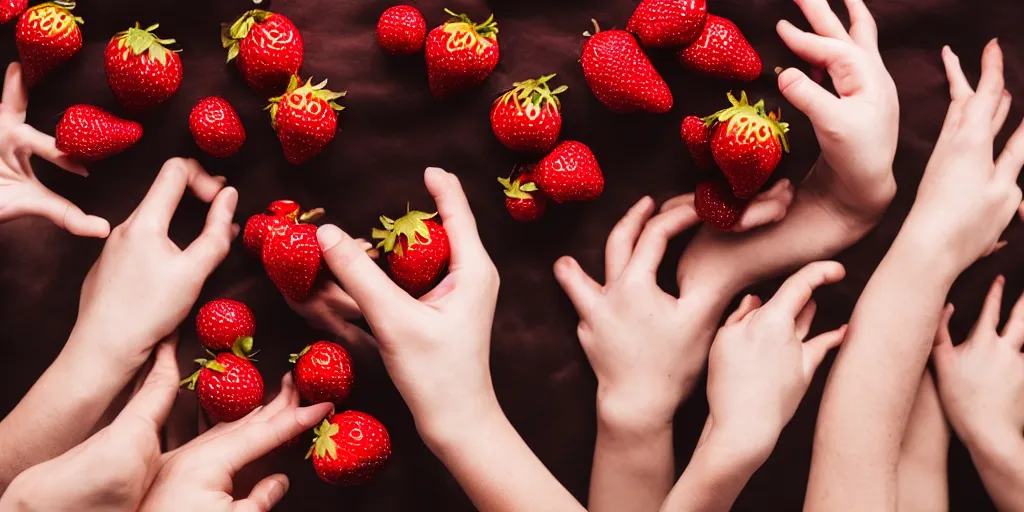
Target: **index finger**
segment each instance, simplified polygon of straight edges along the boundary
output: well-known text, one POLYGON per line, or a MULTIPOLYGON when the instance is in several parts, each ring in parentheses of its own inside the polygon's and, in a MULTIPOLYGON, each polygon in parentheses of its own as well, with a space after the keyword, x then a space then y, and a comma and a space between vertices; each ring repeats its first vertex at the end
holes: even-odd
POLYGON ((286 443, 298 435, 316 425, 328 415, 333 407, 329 402, 300 408, 287 408, 276 413, 267 422, 250 422, 213 440, 202 447, 204 457, 227 464, 233 474, 246 465, 286 443))
POLYGON ((145 219, 161 230, 166 230, 182 198, 186 188, 190 188, 198 199, 210 203, 224 186, 224 180, 209 175, 194 159, 171 158, 164 164, 149 191, 132 215, 136 219, 145 219))
POLYGON ((11 62, 7 68, 4 81, 2 96, 0 99, 0 114, 15 116, 21 123, 24 119, 28 102, 28 91, 24 83, 21 66, 18 62, 11 62))
POLYGON ((989 127, 997 109, 1005 86, 1003 53, 997 41, 994 39, 985 47, 982 58, 982 74, 975 94, 968 102, 965 112, 969 119, 980 126, 989 127))
POLYGON ((449 240, 451 255, 450 267, 453 272, 460 267, 481 258, 488 258, 479 236, 475 219, 459 179, 454 175, 439 168, 432 167, 425 169, 424 178, 425 185, 434 199, 449 240))
POLYGON ((174 402, 177 392, 179 380, 179 373, 176 358, 176 349, 179 335, 175 332, 160 343, 154 351, 154 363, 138 392, 128 403, 117 418, 134 417, 152 423, 155 431, 159 431, 166 421, 174 402))
POLYGON ((835 283, 842 279, 845 275, 845 269, 840 263, 832 261, 821 261, 808 264, 786 280, 774 296, 762 309, 764 311, 773 310, 795 319, 811 298, 814 290, 823 285, 835 283))

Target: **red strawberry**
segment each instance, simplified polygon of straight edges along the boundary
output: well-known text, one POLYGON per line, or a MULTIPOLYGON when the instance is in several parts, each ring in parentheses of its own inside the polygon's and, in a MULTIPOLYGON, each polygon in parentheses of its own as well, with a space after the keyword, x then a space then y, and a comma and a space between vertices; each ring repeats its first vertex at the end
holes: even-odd
POLYGON ((706 118, 711 127, 711 151, 716 163, 728 180, 737 199, 748 199, 753 197, 769 178, 781 159, 783 151, 789 152, 787 134, 788 124, 779 121, 779 113, 766 113, 763 100, 752 106, 748 102, 745 91, 738 102, 730 92, 728 97, 733 106, 706 118))
POLYGON ((354 380, 352 360, 347 351, 339 345, 328 341, 319 341, 307 347, 297 354, 292 354, 289 359, 294 365, 295 382, 301 397, 310 403, 331 402, 339 404, 349 396, 354 380))
POLYGON ((697 185, 695 195, 695 209, 698 217, 714 227, 725 230, 731 229, 738 221, 747 205, 748 201, 738 199, 734 196, 727 183, 723 181, 709 181, 697 185))
POLYGON ((389 434, 383 425, 375 418, 365 413, 354 411, 346 411, 322 422, 315 430, 315 440, 306 457, 312 457, 313 465, 319 477, 327 483, 346 486, 362 484, 370 480, 376 472, 382 468, 391 455, 391 446, 389 434))
POLYGON ((118 100, 125 108, 136 112, 146 110, 168 99, 178 88, 182 79, 182 65, 179 55, 164 46, 177 42, 173 39, 160 39, 152 31, 159 27, 156 23, 142 30, 137 22, 134 27, 115 35, 108 44, 105 51, 105 68, 109 84, 118 100))
POLYGON ((466 91, 482 83, 494 70, 499 60, 498 28, 492 14, 485 22, 476 25, 466 14, 457 14, 447 8, 445 12, 452 16, 451 20, 433 29, 427 36, 425 58, 428 74, 428 80, 431 93, 437 99, 447 98, 466 91))
POLYGON ((304 50, 301 36, 298 30, 288 18, 279 14, 257 9, 245 12, 239 19, 229 26, 225 24, 222 28, 221 38, 223 47, 228 49, 227 62, 237 58, 236 63, 244 79, 251 87, 264 94, 276 94, 283 90, 292 76, 298 73, 302 63, 304 50))
POLYGON ((245 226, 243 234, 243 243, 246 249, 252 256, 261 257, 264 238, 270 228, 282 225, 286 223, 295 223, 300 213, 300 206, 296 202, 289 200, 279 200, 270 204, 266 210, 249 218, 245 226))
POLYGON ((760 57, 733 22, 719 16, 709 15, 707 22, 701 35, 692 45, 680 51, 678 57, 683 66, 692 71, 711 76, 730 80, 751 81, 757 78, 761 73, 762 65, 760 57))
POLYGON ((189 127, 198 146, 212 156, 219 158, 225 158, 233 155, 239 151, 246 139, 245 129, 235 110, 225 99, 215 96, 202 98, 192 110, 189 117, 189 127))
POLYGON ((436 213, 429 214, 419 211, 408 211, 406 215, 394 220, 384 216, 380 217, 384 229, 373 229, 372 238, 381 240, 376 247, 381 248, 386 252, 390 270, 395 282, 413 296, 424 295, 435 283, 448 266, 450 255, 450 248, 447 234, 442 225, 432 220, 436 213))
POLYGON ((249 338, 248 344, 252 343, 251 339, 255 331, 255 322, 253 313, 243 302, 227 299, 217 299, 207 303, 200 308, 196 317, 196 331, 202 345, 208 349, 214 351, 230 350, 235 343, 241 338, 249 338))
POLYGON ((538 187, 549 197, 557 203, 572 201, 590 201, 600 196, 604 187, 604 178, 598 162, 590 149, 582 143, 575 141, 564 141, 542 160, 537 165, 533 178, 538 187))
POLYGON ((84 161, 97 161, 114 155, 132 146, 142 137, 143 131, 142 126, 138 123, 119 118, 99 108, 88 105, 74 105, 65 111, 56 128, 56 147, 70 157, 84 161))
POLYGON ((642 44, 653 47, 676 47, 690 44, 700 36, 708 17, 706 0, 642 0, 633 13, 627 25, 627 30, 637 35, 642 44))
POLYGON ((706 122, 702 119, 695 116, 687 116, 683 121, 681 128, 681 135, 695 164, 700 168, 709 169, 713 166, 713 158, 711 154, 710 141, 710 131, 706 122))
POLYGON ((409 55, 423 50, 426 34, 426 23, 420 11, 413 6, 405 5, 398 5, 389 8, 383 12, 378 22, 376 32, 379 45, 390 54, 398 56, 409 55))
POLYGON ((234 421, 241 418, 259 406, 262 401, 264 389, 263 380, 258 370, 246 357, 240 344, 236 344, 232 352, 221 352, 214 360, 200 359, 195 360, 202 368, 180 383, 189 389, 197 392, 200 405, 210 416, 223 421, 234 421))
POLYGON ((28 0, 0 0, 0 24, 5 24, 21 14, 26 9, 28 4, 28 0))
POLYGON ((533 176, 529 174, 522 174, 513 179, 499 177, 498 181, 504 188, 506 208, 515 220, 521 222, 532 222, 540 219, 546 210, 546 198, 533 181, 533 176))
POLYGON ((344 96, 345 92, 335 92, 325 89, 327 79, 314 86, 309 79, 300 86, 301 81, 297 75, 293 75, 284 94, 271 99, 267 108, 270 112, 272 123, 281 142, 286 159, 294 165, 299 165, 318 155, 334 137, 337 129, 337 112, 344 108, 333 101, 344 96))
POLYGON ((267 274, 282 294, 299 303, 307 298, 312 288, 321 265, 322 255, 316 234, 318 226, 311 224, 288 224, 270 226, 263 243, 262 260, 267 274))
POLYGON ((632 35, 625 30, 610 30, 602 32, 594 20, 595 33, 587 39, 583 46, 581 60, 584 75, 589 86, 599 101, 612 111, 618 113, 642 112, 665 113, 673 107, 673 97, 667 85, 632 35))
POLYGON ((557 75, 551 74, 537 79, 514 83, 513 88, 494 101, 490 115, 492 130, 501 143, 511 150, 543 153, 549 151, 557 142, 562 124, 559 99, 557 95, 567 90, 567 86, 561 86, 552 91, 546 83, 557 75))
POLYGON ((71 1, 61 0, 36 5, 23 12, 18 20, 15 31, 15 40, 23 70, 25 83, 30 87, 36 84, 40 78, 71 58, 82 48, 82 36, 78 24, 84 23, 82 19, 73 15, 70 11, 76 5, 71 1))

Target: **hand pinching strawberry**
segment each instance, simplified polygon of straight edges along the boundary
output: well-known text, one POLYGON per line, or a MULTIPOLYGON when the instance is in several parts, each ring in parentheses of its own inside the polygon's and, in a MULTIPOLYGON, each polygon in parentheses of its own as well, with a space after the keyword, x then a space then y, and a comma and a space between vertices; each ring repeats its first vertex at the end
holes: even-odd
POLYGON ((319 341, 304 348, 301 352, 291 355, 289 361, 295 364, 294 373, 296 385, 302 398, 310 403, 331 402, 337 404, 341 403, 350 395, 354 380, 352 359, 346 350, 338 344, 326 341, 319 341))
POLYGON ((433 29, 427 36, 425 57, 430 91, 435 99, 444 99, 466 91, 480 84, 494 71, 499 59, 498 28, 492 14, 484 23, 476 24, 466 14, 457 14, 446 8, 446 13, 452 16, 451 20, 433 29))
POLYGON ((316 437, 307 455, 312 461, 317 474, 323 481, 331 484, 348 486, 361 484, 367 482, 384 466, 391 454, 391 446, 389 434, 383 425, 376 419, 368 414, 355 411, 346 411, 322 422, 314 431, 316 437))
POLYGON ((552 90, 547 83, 557 75, 551 74, 539 78, 514 83, 512 89, 505 93, 494 102, 490 115, 492 130, 500 142, 511 150, 541 153, 549 151, 557 142, 562 124, 560 100, 557 95, 567 90, 567 86, 561 86, 552 90))
POLYGON ((142 29, 137 22, 134 27, 115 35, 108 44, 105 51, 105 69, 109 85, 119 101, 126 109, 137 112, 147 110, 168 99, 178 88, 182 79, 182 63, 176 52, 169 49, 165 46, 175 43, 175 39, 161 39, 152 32, 159 27, 157 23, 142 29))
POLYGON ((379 217, 384 229, 373 229, 372 238, 380 241, 376 247, 387 253, 387 261, 394 281, 409 294, 417 297, 426 293, 438 280, 443 272, 447 269, 450 257, 450 248, 447 233, 441 224, 433 220, 436 214, 413 210, 394 220, 384 216, 379 217))

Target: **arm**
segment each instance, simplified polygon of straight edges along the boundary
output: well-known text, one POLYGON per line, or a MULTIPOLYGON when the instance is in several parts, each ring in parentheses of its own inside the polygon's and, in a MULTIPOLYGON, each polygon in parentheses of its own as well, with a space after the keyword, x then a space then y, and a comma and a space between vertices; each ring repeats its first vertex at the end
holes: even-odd
POLYGON ((897 472, 898 482, 898 510, 902 512, 943 512, 949 510, 948 469, 948 457, 950 434, 935 385, 930 373, 927 369, 920 382, 914 404, 909 417, 900 452, 897 472))

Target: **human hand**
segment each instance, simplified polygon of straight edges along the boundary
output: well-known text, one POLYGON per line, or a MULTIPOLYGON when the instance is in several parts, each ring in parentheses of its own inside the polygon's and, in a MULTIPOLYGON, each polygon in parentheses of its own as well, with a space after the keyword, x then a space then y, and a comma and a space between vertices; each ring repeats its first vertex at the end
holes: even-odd
MULTIPOLYGON (((329 332, 337 336, 344 336, 348 334, 350 329, 349 321, 363 317, 359 307, 353 298, 333 281, 324 281, 315 287, 306 300, 299 302, 293 300, 287 296, 283 295, 286 302, 292 310, 307 320, 312 327, 329 332)), ((372 244, 362 239, 356 239, 357 244, 373 258, 377 258, 377 252, 372 244)))
POLYGON ((84 167, 70 159, 56 148, 54 138, 38 131, 25 123, 28 103, 28 91, 23 81, 20 63, 13 62, 7 68, 0 105, 0 223, 27 215, 34 215, 44 217, 75 235, 104 238, 110 233, 109 223, 102 218, 85 214, 82 210, 40 183, 32 169, 30 157, 36 155, 70 172, 83 176, 89 175, 84 167))
POLYGON ((161 452, 160 431, 168 416, 177 393, 179 377, 175 353, 177 334, 173 334, 159 345, 154 353, 153 366, 132 398, 113 422, 82 443, 60 456, 27 469, 16 477, 0 501, 0 510, 26 510, 56 512, 67 511, 136 511, 155 476, 161 452))
POLYGON ((840 344, 845 335, 846 327, 825 333, 805 342, 816 311, 816 303, 810 296, 817 287, 837 282, 845 276, 845 270, 838 262, 812 262, 786 280, 772 299, 762 306, 760 300, 752 296, 745 297, 737 310, 730 315, 718 333, 711 347, 707 388, 709 407, 709 417, 704 439, 710 434, 719 439, 728 439, 733 449, 742 447, 763 460, 769 455, 784 427, 795 413, 818 367, 828 351, 840 344))
POLYGON ((175 158, 167 161, 144 199, 126 221, 113 230, 100 256, 83 282, 78 319, 69 343, 84 343, 108 358, 116 357, 124 368, 133 371, 147 358, 153 346, 181 323, 196 300, 205 280, 228 253, 231 241, 239 230, 232 220, 238 198, 237 191, 230 187, 224 188, 224 178, 209 176, 195 160, 175 158), (203 232, 183 251, 166 235, 171 219, 186 188, 191 188, 199 199, 212 203, 203 232))

